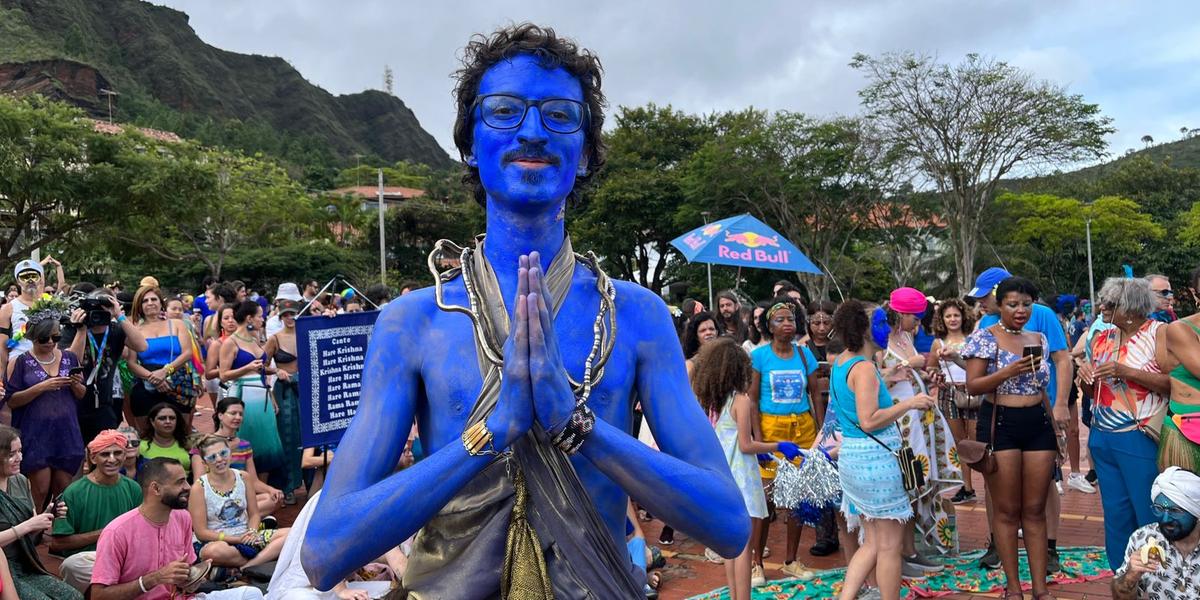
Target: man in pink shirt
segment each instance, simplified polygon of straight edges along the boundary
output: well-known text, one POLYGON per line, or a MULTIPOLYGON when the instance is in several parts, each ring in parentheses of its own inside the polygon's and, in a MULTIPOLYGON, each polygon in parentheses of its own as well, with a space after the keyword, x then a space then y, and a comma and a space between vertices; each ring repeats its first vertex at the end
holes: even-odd
POLYGON ((262 593, 256 588, 246 587, 195 595, 175 592, 189 580, 190 565, 196 560, 192 539, 192 523, 187 508, 190 492, 186 471, 178 461, 168 458, 156 458, 147 462, 139 474, 143 496, 141 506, 116 518, 104 528, 99 538, 95 565, 92 575, 91 596, 92 600, 168 600, 172 599, 251 600, 263 598, 262 593))

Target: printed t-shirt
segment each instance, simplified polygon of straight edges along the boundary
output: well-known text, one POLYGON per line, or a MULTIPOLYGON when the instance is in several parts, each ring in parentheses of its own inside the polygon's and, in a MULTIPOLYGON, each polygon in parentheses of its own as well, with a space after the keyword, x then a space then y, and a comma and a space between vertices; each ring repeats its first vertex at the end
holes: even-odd
POLYGON ((752 367, 761 374, 759 407, 761 412, 768 414, 782 415, 803 413, 809 411, 809 401, 807 389, 808 377, 817 367, 817 361, 812 352, 793 343, 792 357, 786 360, 778 357, 770 345, 763 346, 754 350, 751 354, 752 367))

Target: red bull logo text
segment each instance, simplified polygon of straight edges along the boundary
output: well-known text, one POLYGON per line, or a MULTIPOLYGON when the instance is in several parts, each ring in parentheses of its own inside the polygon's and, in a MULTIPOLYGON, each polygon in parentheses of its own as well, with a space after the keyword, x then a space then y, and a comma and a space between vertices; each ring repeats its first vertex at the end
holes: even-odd
POLYGON ((720 244, 717 249, 717 253, 720 258, 778 264, 784 264, 789 262, 789 251, 781 249, 770 251, 761 248, 768 246, 780 248, 778 236, 765 236, 752 232, 744 232, 736 234, 726 232, 725 241, 736 243, 746 248, 742 250, 736 250, 725 244, 720 244))

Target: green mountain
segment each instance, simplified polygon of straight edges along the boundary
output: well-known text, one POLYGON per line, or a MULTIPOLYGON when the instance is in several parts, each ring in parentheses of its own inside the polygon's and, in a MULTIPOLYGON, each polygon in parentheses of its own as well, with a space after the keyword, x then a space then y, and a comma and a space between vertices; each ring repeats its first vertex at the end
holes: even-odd
POLYGON ((328 169, 334 165, 353 164, 355 153, 392 162, 406 160, 444 169, 455 164, 400 99, 378 90, 335 96, 308 81, 283 58, 228 52, 208 45, 196 35, 183 12, 137 0, 0 0, 0 92, 45 94, 78 105, 98 117, 107 117, 109 99, 100 90, 113 90, 120 94, 112 98, 114 119, 167 130, 210 143, 275 154, 297 166, 328 169))

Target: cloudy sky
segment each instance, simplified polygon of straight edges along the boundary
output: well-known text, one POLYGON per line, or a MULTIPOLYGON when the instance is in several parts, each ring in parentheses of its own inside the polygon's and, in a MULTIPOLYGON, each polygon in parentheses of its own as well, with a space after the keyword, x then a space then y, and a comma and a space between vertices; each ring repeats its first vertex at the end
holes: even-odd
POLYGON ((534 0, 523 2, 397 2, 393 0, 271 0, 159 0, 190 15, 192 25, 203 40, 226 50, 284 57, 310 81, 336 94, 381 87, 384 64, 394 70, 394 91, 447 150, 453 149, 449 127, 453 119, 450 73, 457 67, 457 52, 473 32, 486 32, 510 21, 530 20, 551 26, 598 52, 606 68, 604 88, 612 105, 669 104, 688 112, 703 113, 751 106, 824 115, 856 114, 862 78, 846 65, 856 52, 875 53, 906 50, 935 53, 944 61, 958 61, 969 51, 992 55, 1058 83, 1100 105, 1119 130, 1109 139, 1114 156, 1140 144, 1147 133, 1160 142, 1178 138, 1180 127, 1200 127, 1200 6, 1193 2, 885 0, 833 1, 803 0, 763 2, 626 0, 587 3, 534 0))

